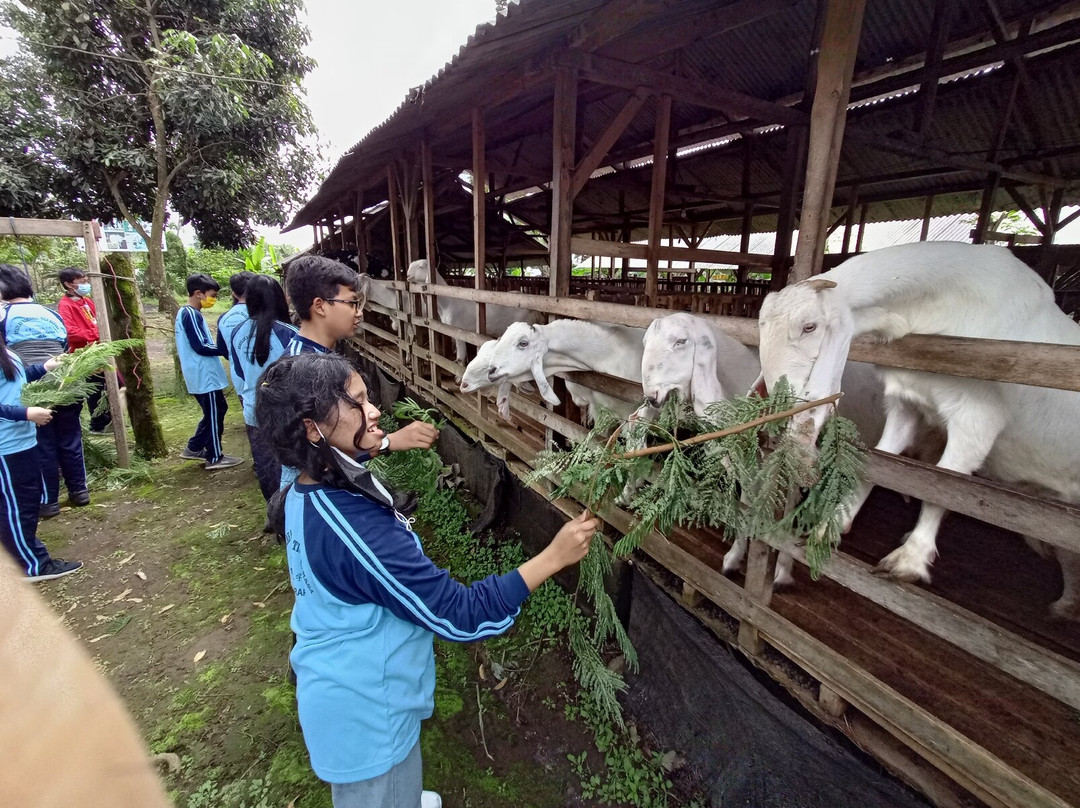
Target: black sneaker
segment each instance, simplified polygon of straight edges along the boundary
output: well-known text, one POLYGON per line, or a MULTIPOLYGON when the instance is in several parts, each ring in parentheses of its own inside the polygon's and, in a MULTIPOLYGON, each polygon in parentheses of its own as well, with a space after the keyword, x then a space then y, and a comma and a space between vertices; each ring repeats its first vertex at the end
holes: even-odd
POLYGON ((66 576, 75 572, 83 567, 82 561, 70 561, 57 558, 52 558, 41 567, 37 575, 28 576, 28 579, 35 582, 55 579, 66 576))
POLYGON ((83 490, 69 493, 69 500, 72 505, 79 507, 83 507, 90 504, 90 494, 88 490, 83 490))
POLYGON ((180 452, 180 458, 187 460, 206 460, 205 454, 205 450, 200 450, 199 452, 195 452, 186 447, 180 452))
POLYGON ((48 503, 46 504, 41 504, 39 508, 39 517, 43 519, 53 518, 59 515, 61 510, 59 503, 48 503))

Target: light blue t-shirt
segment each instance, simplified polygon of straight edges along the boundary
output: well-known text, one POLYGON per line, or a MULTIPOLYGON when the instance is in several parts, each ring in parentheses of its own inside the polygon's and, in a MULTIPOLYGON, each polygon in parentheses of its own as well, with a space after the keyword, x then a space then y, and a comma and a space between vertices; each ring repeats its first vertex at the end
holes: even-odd
POLYGON ((45 371, 43 364, 36 364, 25 367, 16 354, 9 352, 15 368, 15 378, 9 381, 0 371, 0 455, 10 455, 33 448, 37 443, 37 425, 26 418, 26 409, 21 400, 21 393, 26 381, 34 381, 44 375, 45 371))
POLYGON ((218 337, 218 347, 226 347, 227 353, 226 358, 230 365, 230 374, 234 388, 239 395, 240 384, 238 382, 238 377, 233 366, 235 362, 232 352, 232 339, 237 328, 249 319, 246 303, 236 303, 227 311, 220 316, 217 323, 218 337))
POLYGON ((217 346, 202 314, 189 305, 184 305, 178 312, 175 325, 175 340, 177 353, 188 392, 194 394, 206 393, 227 388, 229 383, 220 359, 226 353, 217 346))
POLYGON ((256 325, 255 320, 247 319, 234 330, 230 346, 231 370, 234 380, 234 388, 242 400, 245 425, 258 426, 255 414, 255 406, 258 380, 267 366, 285 354, 289 342, 297 330, 292 326, 279 321, 274 323, 270 338, 269 352, 266 361, 261 364, 257 363, 254 357, 256 325))
POLYGON ((55 311, 35 302, 9 303, 4 309, 3 315, 0 319, 0 330, 10 350, 17 354, 27 364, 43 362, 52 356, 66 351, 68 346, 66 328, 61 318, 55 311))

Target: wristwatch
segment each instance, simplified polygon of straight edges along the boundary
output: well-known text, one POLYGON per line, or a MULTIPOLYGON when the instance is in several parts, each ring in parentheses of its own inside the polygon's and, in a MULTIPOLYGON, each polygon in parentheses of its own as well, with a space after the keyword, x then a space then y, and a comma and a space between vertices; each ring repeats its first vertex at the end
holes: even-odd
POLYGON ((388 451, 390 446, 390 438, 388 434, 382 440, 377 453, 381 454, 388 451))

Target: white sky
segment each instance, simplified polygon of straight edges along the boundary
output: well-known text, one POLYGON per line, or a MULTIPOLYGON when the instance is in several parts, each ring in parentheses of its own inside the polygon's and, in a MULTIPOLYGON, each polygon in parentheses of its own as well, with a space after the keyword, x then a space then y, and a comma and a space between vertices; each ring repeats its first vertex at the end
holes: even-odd
MULTIPOLYGON (((495 0, 307 0, 307 23, 312 36, 308 52, 319 64, 304 80, 307 98, 329 166, 373 128, 387 119, 405 98, 409 89, 424 83, 454 56, 479 24, 495 19, 495 0)), ((310 246, 311 228, 279 235, 273 228, 262 231, 271 241, 310 246)))

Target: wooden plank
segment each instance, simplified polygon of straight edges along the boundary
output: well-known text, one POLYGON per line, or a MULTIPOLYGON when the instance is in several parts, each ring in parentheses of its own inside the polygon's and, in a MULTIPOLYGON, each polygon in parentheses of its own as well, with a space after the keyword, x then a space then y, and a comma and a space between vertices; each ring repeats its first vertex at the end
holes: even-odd
POLYGON ((827 0, 825 27, 818 61, 816 90, 811 115, 810 140, 795 260, 788 282, 797 283, 821 272, 828 217, 832 204, 841 144, 843 137, 852 78, 866 0, 827 0))
POLYGON ((84 222, 77 221, 25 218, 14 218, 14 227, 10 218, 0 218, 0 236, 40 236, 71 237, 84 238, 84 222))
MULTIPOLYGON (((882 344, 864 336, 853 340, 849 359, 883 366, 1075 391, 1080 391, 1080 346, 928 335, 910 335, 894 342, 882 344)), ((557 299, 536 295, 473 290, 439 285, 437 290, 424 284, 421 291, 463 299, 474 300, 578 318, 647 328, 655 318, 670 315, 669 310, 575 299, 557 299)), ((749 318, 698 315, 720 330, 747 345, 756 346, 759 340, 757 322, 749 318)))
MULTIPOLYGON (((947 600, 914 585, 896 582, 874 576, 869 566, 843 553, 834 554, 822 573, 826 577, 1000 670, 1070 706, 1080 709, 1080 665, 1019 636, 947 600)), ((781 541, 773 544, 806 565, 805 549, 781 541)))
POLYGON ((924 207, 923 216, 920 231, 920 235, 919 242, 926 242, 929 232, 930 223, 932 216, 932 212, 935 196, 931 194, 926 197, 924 207))
POLYGON ((662 232, 667 175, 668 149, 671 122, 672 100, 671 95, 663 95, 658 100, 656 107, 656 114, 649 211, 646 280, 645 294, 649 306, 657 303, 659 260, 662 232))
POLYGON ((392 164, 388 164, 386 168, 386 175, 389 196, 388 201, 390 224, 390 236, 394 274, 395 280, 402 280, 404 276, 399 234, 400 230, 400 219, 397 181, 394 169, 392 164))
POLYGON ((995 481, 977 478, 874 450, 868 460, 866 476, 873 482, 900 493, 935 503, 949 509, 1024 535, 1029 535, 1075 553, 1080 553, 1080 506, 1040 498, 1014 489, 995 481))
POLYGON ((571 35, 569 47, 577 50, 594 51, 629 31, 641 22, 665 10, 657 0, 612 0, 594 11, 588 20, 571 35))
POLYGON ((549 247, 550 295, 556 297, 566 297, 569 293, 569 284, 573 260, 571 248, 573 207, 573 177, 575 157, 578 76, 572 69, 560 68, 556 75, 553 106, 553 151, 551 195, 552 199, 551 226, 549 247))
POLYGON ((589 153, 579 163, 574 171, 572 185, 572 196, 576 197, 592 174, 601 164, 625 129, 634 118, 647 98, 647 94, 639 92, 632 95, 620 111, 593 145, 589 153))
MULTIPOLYGON (((85 221, 79 223, 87 259, 88 271, 96 310, 103 313, 98 319, 98 326, 100 343, 112 342, 111 328, 101 270, 95 222, 85 221)), ((130 456, 128 448, 124 413, 119 392, 119 385, 116 373, 107 370, 104 374, 115 446, 117 453, 117 465, 122 468, 130 468, 130 456)), ((22 235, 18 222, 27 220, 16 220, 16 230, 22 235)))
MULTIPOLYGON (((774 256, 758 253, 738 252, 686 247, 677 247, 661 244, 658 248, 658 260, 696 262, 710 262, 728 264, 745 264, 753 266, 770 267, 774 256)), ((647 260, 648 254, 648 245, 610 241, 580 237, 574 237, 571 241, 571 249, 573 253, 586 255, 647 260)))
POLYGON ((795 125, 806 122, 808 116, 802 111, 720 86, 646 68, 626 62, 591 54, 570 52, 561 55, 556 59, 560 65, 577 68, 583 80, 634 90, 644 88, 656 94, 668 95, 683 103, 728 113, 742 114, 766 123, 777 123, 795 125))

